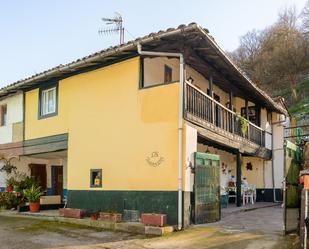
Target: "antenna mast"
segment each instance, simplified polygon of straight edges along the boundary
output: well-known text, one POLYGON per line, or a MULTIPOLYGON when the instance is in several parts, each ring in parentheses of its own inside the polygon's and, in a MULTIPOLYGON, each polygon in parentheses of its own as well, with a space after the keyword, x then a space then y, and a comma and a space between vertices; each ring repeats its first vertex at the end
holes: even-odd
POLYGON ((104 21, 106 25, 115 25, 113 28, 101 29, 97 32, 100 34, 106 34, 104 35, 115 33, 119 33, 120 39, 120 45, 123 44, 124 44, 124 34, 123 19, 120 13, 116 12, 115 13, 115 17, 113 18, 102 18, 102 21, 104 21))

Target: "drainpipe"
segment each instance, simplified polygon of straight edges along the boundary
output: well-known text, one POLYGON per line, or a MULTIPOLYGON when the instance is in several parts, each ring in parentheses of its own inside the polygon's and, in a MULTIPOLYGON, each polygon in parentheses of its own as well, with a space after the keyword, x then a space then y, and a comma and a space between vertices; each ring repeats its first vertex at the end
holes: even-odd
POLYGON ((140 43, 138 43, 137 46, 137 50, 140 55, 152 56, 163 57, 178 57, 180 61, 180 82, 179 105, 178 128, 178 137, 179 141, 178 146, 178 230, 181 230, 183 227, 183 219, 182 214, 183 210, 182 206, 183 200, 182 195, 183 187, 182 189, 183 181, 183 171, 182 173, 183 163, 183 107, 184 85, 184 57, 182 53, 155 52, 151 51, 142 51, 142 47, 140 43))
MULTIPOLYGON (((273 193, 273 200, 275 203, 279 203, 281 201, 277 201, 276 196, 275 188, 276 190, 275 181, 275 176, 274 159, 274 125, 281 124, 282 124, 286 121, 286 117, 285 115, 285 119, 281 121, 276 122, 272 122, 271 124, 272 130, 272 177, 273 193)), ((285 156, 284 158, 284 164, 285 162, 285 156)))

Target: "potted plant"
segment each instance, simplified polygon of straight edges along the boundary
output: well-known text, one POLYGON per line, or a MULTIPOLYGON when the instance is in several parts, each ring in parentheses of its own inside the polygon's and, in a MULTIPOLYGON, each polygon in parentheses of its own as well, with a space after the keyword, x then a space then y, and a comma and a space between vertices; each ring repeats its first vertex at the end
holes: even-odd
POLYGON ((243 117, 239 114, 237 112, 236 116, 239 121, 240 125, 241 136, 242 135, 244 137, 246 137, 248 130, 249 124, 248 120, 243 117))
POLYGON ((4 158, 0 158, 0 161, 4 161, 6 163, 0 168, 0 172, 4 172, 2 171, 6 172, 7 175, 10 175, 11 173, 15 173, 17 169, 17 167, 12 164, 11 165, 11 160, 15 158, 16 157, 13 157, 8 160, 4 158))
POLYGON ((30 212, 39 212, 40 210, 40 198, 43 194, 43 193, 40 186, 37 186, 33 185, 29 188, 24 190, 24 194, 25 198, 29 201, 30 212))
POLYGON ((6 180, 6 192, 13 192, 14 188, 14 186, 16 183, 16 181, 14 177, 13 176, 7 179, 6 180))
POLYGON ((99 217, 99 213, 97 212, 95 212, 90 215, 91 220, 98 220, 99 217))

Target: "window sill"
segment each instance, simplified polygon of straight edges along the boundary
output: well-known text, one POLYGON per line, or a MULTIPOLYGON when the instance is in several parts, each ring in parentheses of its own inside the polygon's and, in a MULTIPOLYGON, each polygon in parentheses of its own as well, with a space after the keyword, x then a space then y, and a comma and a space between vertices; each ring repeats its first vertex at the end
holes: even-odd
POLYGON ((165 86, 170 85, 175 83, 179 83, 179 81, 173 81, 171 82, 165 83, 161 83, 153 85, 146 86, 142 87, 140 87, 140 90, 151 88, 156 87, 165 86))
POLYGON ((51 117, 57 116, 58 114, 58 112, 55 112, 53 113, 48 114, 44 115, 40 115, 39 113, 38 119, 45 119, 51 117))

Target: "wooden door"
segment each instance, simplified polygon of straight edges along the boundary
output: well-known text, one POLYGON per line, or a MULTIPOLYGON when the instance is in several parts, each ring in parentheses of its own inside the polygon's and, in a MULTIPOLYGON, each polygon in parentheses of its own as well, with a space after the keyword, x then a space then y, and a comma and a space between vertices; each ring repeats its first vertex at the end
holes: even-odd
POLYGON ((63 195, 63 167, 61 166, 52 166, 52 191, 53 195, 63 195))
POLYGON ((46 165, 44 164, 29 164, 29 166, 31 170, 31 176, 36 178, 39 182, 39 183, 43 190, 46 190, 47 188, 47 182, 46 165))

